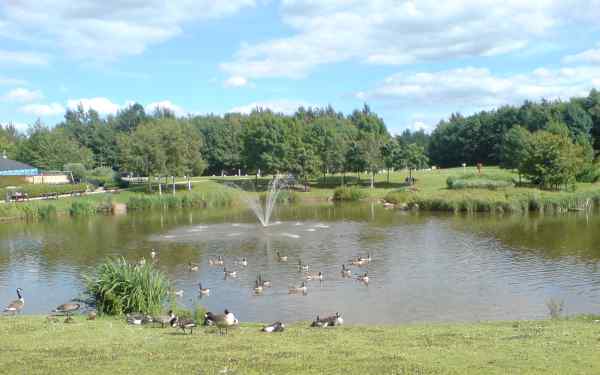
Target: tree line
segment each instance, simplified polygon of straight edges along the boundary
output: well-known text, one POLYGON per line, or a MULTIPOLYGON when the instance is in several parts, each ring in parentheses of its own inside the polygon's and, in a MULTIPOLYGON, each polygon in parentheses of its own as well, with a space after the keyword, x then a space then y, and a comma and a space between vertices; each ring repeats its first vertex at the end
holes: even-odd
POLYGON ((27 130, 27 134, 19 134, 12 125, 0 126, 0 148, 6 150, 8 156, 46 170, 61 170, 79 163, 86 168, 111 168, 117 171, 143 176, 188 175, 254 174, 291 173, 305 180, 311 177, 336 173, 369 172, 372 176, 383 168, 394 169, 405 167, 414 168, 426 166, 425 147, 417 135, 413 141, 411 133, 395 137, 390 135, 382 119, 366 105, 348 115, 335 111, 332 107, 320 108, 300 108, 291 116, 258 108, 249 114, 232 113, 221 116, 213 115, 178 117, 168 110, 159 109, 148 115, 140 104, 133 104, 112 116, 102 117, 92 109, 86 110, 82 107, 67 111, 63 121, 51 128, 38 121, 27 130))

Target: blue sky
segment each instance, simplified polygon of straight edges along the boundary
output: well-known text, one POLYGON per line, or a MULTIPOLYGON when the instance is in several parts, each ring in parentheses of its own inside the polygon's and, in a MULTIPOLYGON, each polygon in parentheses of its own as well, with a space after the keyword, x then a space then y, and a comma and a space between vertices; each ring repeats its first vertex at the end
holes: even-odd
POLYGON ((382 116, 393 133, 406 129, 432 129, 440 119, 458 111, 466 114, 526 100, 555 99, 585 94, 592 88, 600 85, 600 0, 561 1, 423 0, 414 1, 388 0, 361 1, 355 0, 227 0, 102 0, 7 0, 0 3, 0 123, 13 123, 23 130, 38 118, 50 126, 62 120, 65 109, 81 103, 107 116, 134 101, 151 108, 158 106, 170 108, 179 114, 246 112, 259 105, 290 114, 299 106, 331 106, 346 113, 367 103, 382 116))

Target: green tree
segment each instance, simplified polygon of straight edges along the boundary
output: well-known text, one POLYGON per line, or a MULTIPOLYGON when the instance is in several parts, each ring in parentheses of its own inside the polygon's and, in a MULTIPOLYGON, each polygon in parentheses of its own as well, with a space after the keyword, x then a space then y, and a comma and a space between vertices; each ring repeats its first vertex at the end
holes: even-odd
POLYGON ((400 156, 404 164, 409 171, 409 183, 413 183, 412 172, 413 170, 422 168, 426 167, 429 162, 428 158, 423 147, 415 143, 413 143, 402 149, 400 156))
POLYGON ((519 181, 521 178, 521 172, 528 148, 529 148, 529 142, 531 134, 528 130, 521 126, 518 125, 511 128, 505 135, 502 143, 501 160, 501 166, 508 169, 516 169, 519 173, 519 181))

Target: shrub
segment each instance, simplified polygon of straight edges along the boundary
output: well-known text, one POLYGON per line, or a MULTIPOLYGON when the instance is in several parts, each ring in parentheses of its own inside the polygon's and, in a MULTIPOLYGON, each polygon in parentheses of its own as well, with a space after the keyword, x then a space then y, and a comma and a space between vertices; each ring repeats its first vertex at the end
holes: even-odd
POLYGON ((353 187, 342 187, 334 189, 333 201, 358 201, 366 197, 367 197, 367 193, 359 187, 351 186, 353 187))
POLYGON ((119 187, 120 183, 120 179, 115 171, 110 168, 106 167, 100 167, 96 168, 86 175, 86 180, 91 184, 98 187, 103 187, 106 189, 110 189, 114 188, 119 187))
POLYGON ((84 165, 80 163, 68 163, 63 166, 63 170, 66 171, 71 172, 75 181, 79 182, 83 180, 88 172, 84 165))
POLYGON ((476 188, 494 190, 503 188, 512 187, 515 185, 514 181, 509 177, 501 175, 491 174, 488 175, 484 174, 481 175, 472 173, 470 174, 466 174, 459 176, 449 176, 446 181, 448 189, 472 189, 476 188))
POLYGON ((85 276, 86 292, 96 304, 97 311, 103 314, 118 315, 135 312, 140 312, 146 314, 156 314, 161 312, 163 305, 167 300, 170 284, 165 274, 148 263, 144 265, 135 265, 127 263, 124 257, 107 261, 97 267, 95 277, 85 276))
POLYGON ((69 212, 71 216, 89 216, 94 215, 97 211, 97 206, 91 202, 86 200, 79 200, 72 202, 70 209, 69 207, 69 212))

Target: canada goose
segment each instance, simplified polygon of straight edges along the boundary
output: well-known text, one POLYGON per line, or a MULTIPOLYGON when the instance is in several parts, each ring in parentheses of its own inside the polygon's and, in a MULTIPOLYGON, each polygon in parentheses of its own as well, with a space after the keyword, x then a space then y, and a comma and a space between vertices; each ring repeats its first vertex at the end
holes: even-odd
POLYGON ((155 323, 160 323, 162 328, 164 328, 166 324, 171 324, 175 316, 172 310, 168 310, 168 315, 164 315, 153 317, 152 316, 152 321, 155 323))
POLYGON ((63 314, 67 316, 67 321, 70 321, 70 314, 80 309, 81 305, 78 303, 65 303, 55 308, 52 312, 54 313, 63 314))
POLYGON ((319 273, 309 273, 305 275, 305 279, 310 281, 312 280, 317 281, 315 280, 321 281, 323 280, 323 276, 322 272, 317 272, 319 273))
POLYGON ((138 265, 141 266, 145 266, 146 262, 145 258, 143 257, 138 261, 138 265))
POLYGON ((189 271, 198 271, 199 267, 197 264, 190 262, 188 264, 189 271))
POLYGON ((206 296, 210 294, 210 288, 203 288, 201 282, 199 282, 199 290, 200 294, 206 296))
POLYGON ((277 258, 279 262, 287 262, 288 260, 288 256, 282 256, 278 250, 277 252, 277 258))
POLYGON ((219 266, 224 265, 224 261, 221 255, 220 255, 216 258, 218 259, 209 259, 209 265, 214 266, 219 266))
POLYGON ((367 272, 366 272, 362 275, 358 276, 358 280, 366 284, 370 283, 369 282, 369 277, 367 272))
POLYGON ((263 285, 260 284, 258 279, 255 281, 255 285, 253 289, 253 290, 255 294, 262 294, 263 290, 263 285))
POLYGON ((368 263, 366 260, 358 258, 353 258, 350 262, 352 265, 361 267, 367 265, 368 263))
POLYGON ((367 257, 363 257, 359 256, 357 258, 359 261, 369 263, 372 259, 370 251, 367 255, 367 257))
POLYGON ((154 249, 153 248, 150 254, 152 260, 155 260, 157 258, 158 254, 156 250, 154 249))
POLYGON ((190 334, 193 334, 193 330, 196 326, 196 324, 194 320, 187 318, 179 318, 175 316, 171 319, 170 323, 173 328, 181 328, 185 335, 186 331, 186 329, 190 329, 190 334))
POLYGON ((342 277, 350 277, 351 275, 351 270, 347 268, 346 268, 345 264, 342 264, 342 268, 341 271, 342 277))
POLYGON ((335 315, 330 316, 325 318, 323 318, 320 320, 327 323, 327 326, 330 326, 343 325, 344 322, 343 319, 339 313, 340 312, 336 312, 335 315))
POLYGON ((323 328, 327 326, 327 322, 323 322, 320 318, 319 315, 317 315, 315 320, 311 323, 310 327, 314 327, 323 328))
POLYGON ((301 285, 296 287, 297 286, 291 287, 289 289, 289 294, 296 294, 301 293, 306 294, 307 292, 307 288, 304 281, 303 283, 302 281, 301 285))
POLYGON ((13 301, 5 308, 4 312, 7 313, 9 312, 13 314, 13 315, 20 312, 23 308, 25 302, 22 294, 23 292, 22 288, 17 288, 16 291, 18 298, 18 299, 13 301))
POLYGON ((95 320, 97 316, 97 312, 94 310, 90 311, 87 315, 87 320, 95 320))
POLYGON ((205 318, 204 325, 209 326, 215 325, 219 328, 219 332, 222 336, 223 332, 223 329, 225 329, 225 334, 229 333, 228 332, 228 328, 233 326, 239 324, 239 321, 235 318, 234 314, 225 309, 223 314, 216 315, 210 312, 205 313, 205 318))
POLYGON ((126 320, 128 324, 137 325, 141 325, 147 323, 152 322, 152 318, 146 315, 139 313, 131 313, 126 315, 126 320))
POLYGON ((179 291, 175 291, 172 293, 176 296, 181 297, 184 295, 184 291, 182 290, 177 290, 179 291))
POLYGON ((260 330, 263 332, 269 333, 278 332, 283 332, 285 327, 285 325, 281 322, 277 321, 277 322, 271 324, 271 325, 265 326, 260 330))
POLYGON ((223 270, 225 277, 231 277, 235 278, 237 275, 237 271, 231 271, 226 269, 228 268, 224 267, 223 270))
POLYGON ((248 262, 246 258, 244 257, 240 263, 243 267, 246 267, 248 264, 248 262))
POLYGON ((298 272, 307 271, 309 271, 309 266, 308 264, 304 264, 300 261, 302 260, 298 260, 298 272))
POLYGON ((258 278, 259 284, 263 287, 268 288, 272 286, 272 285, 271 281, 267 280, 265 280, 262 278, 262 274, 259 274, 258 278))

